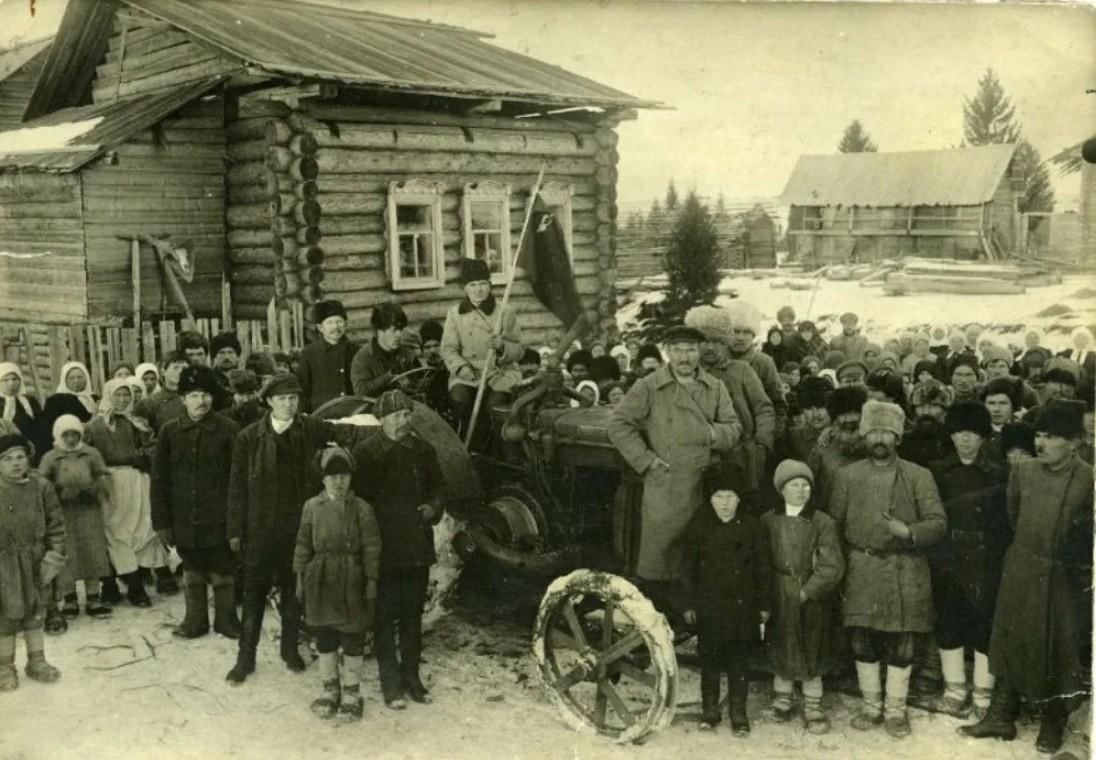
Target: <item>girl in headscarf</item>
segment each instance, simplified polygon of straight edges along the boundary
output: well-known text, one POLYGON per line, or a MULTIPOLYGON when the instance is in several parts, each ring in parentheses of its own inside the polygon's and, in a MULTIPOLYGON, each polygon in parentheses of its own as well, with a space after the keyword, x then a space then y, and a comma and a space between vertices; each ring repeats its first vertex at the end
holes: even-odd
MULTIPOLYGON (((597 406, 600 401, 600 390, 598 385, 595 381, 587 379, 579 382, 575 387, 576 392, 585 397, 590 401, 590 406, 597 406)), ((580 401, 572 399, 571 405, 576 407, 580 405, 580 401)))
MULTIPOLYGON (((14 424, 17 429, 33 444, 38 456, 49 447, 48 430, 43 430, 44 422, 44 413, 37 399, 32 396, 27 396, 24 391, 24 379, 21 370, 17 364, 8 362, 0 362, 0 418, 14 424)), ((37 464, 37 459, 32 459, 32 465, 37 464)))
POLYGON ((134 365, 126 360, 116 362, 111 368, 110 373, 110 379, 125 379, 134 376, 134 365))
MULTIPOLYGON (((170 573, 166 571, 166 551, 153 530, 151 519, 149 467, 153 436, 148 424, 133 413, 133 393, 128 379, 112 379, 104 386, 100 412, 86 427, 86 441, 100 452, 111 473, 110 499, 105 512, 106 535, 110 559, 116 574, 126 582, 128 599, 134 606, 147 607, 152 604, 143 586, 139 569, 144 568, 157 568, 157 587, 166 583, 162 576, 171 579, 170 573)), ((118 594, 113 579, 104 579, 104 594, 109 599, 118 594)), ((169 593, 171 584, 167 583, 162 593, 169 593)))
POLYGON ((76 581, 84 581, 86 594, 85 612, 92 617, 105 617, 112 611, 101 602, 99 578, 109 575, 110 568, 101 503, 108 491, 110 473, 100 453, 93 447, 83 443, 84 426, 75 415, 63 414, 53 424, 53 448, 42 457, 39 472, 54 485, 62 508, 66 529, 66 565, 55 582, 56 596, 63 603, 59 612, 54 604, 48 609, 45 625, 47 632, 58 633, 67 629, 66 618, 74 618, 79 615, 76 581))
POLYGON ((125 380, 133 395, 131 406, 136 412, 137 406, 144 397, 146 392, 145 384, 136 376, 131 376, 125 379, 125 380))
POLYGON ((87 423, 98 410, 98 402, 92 391, 90 374, 83 363, 76 361, 69 361, 62 368, 58 384, 53 394, 46 400, 44 410, 44 423, 51 431, 56 421, 63 415, 73 415, 82 423, 87 423))
POLYGON ((155 363, 147 362, 138 365, 134 374, 136 378, 140 380, 144 386, 144 398, 150 397, 160 389, 160 373, 155 363))

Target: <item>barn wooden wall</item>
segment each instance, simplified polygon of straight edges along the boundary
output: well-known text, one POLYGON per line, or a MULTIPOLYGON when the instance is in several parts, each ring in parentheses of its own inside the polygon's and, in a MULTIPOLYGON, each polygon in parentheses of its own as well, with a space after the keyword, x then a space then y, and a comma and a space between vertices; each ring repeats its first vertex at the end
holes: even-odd
MULTIPOLYGON (((225 212, 223 100, 218 97, 194 103, 151 130, 141 133, 114 150, 114 162, 105 161, 81 171, 83 211, 87 256, 89 317, 94 320, 116 320, 131 314, 133 297, 129 242, 118 237, 139 234, 170 237, 174 242, 191 241, 196 261, 195 281, 182 285, 196 316, 220 316, 222 279, 225 269, 225 212)), ((142 246, 142 308, 149 314, 180 312, 161 278, 155 255, 149 246, 142 246)))
POLYGON ((36 54, 32 59, 0 81, 0 131, 18 128, 22 123, 23 115, 39 73, 46 59, 49 47, 36 54))
POLYGON ((85 269, 81 187, 78 175, 60 175, 29 171, 0 173, 0 318, 59 323, 83 320, 87 315, 87 290, 85 269))

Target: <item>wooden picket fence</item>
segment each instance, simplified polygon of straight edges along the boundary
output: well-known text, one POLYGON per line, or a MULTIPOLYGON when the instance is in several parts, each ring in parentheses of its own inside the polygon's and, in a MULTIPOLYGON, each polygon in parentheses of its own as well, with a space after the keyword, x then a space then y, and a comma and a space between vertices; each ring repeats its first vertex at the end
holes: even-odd
POLYGON ((234 331, 240 343, 243 357, 254 351, 287 352, 301 349, 305 342, 303 311, 299 305, 295 311, 269 310, 267 320, 242 320, 226 325, 219 319, 144 321, 140 328, 84 324, 67 326, 8 322, 0 323, 0 359, 20 364, 23 371, 28 391, 42 399, 53 393, 60 380, 60 371, 66 362, 74 360, 83 362, 90 372, 93 390, 98 393, 109 378, 110 367, 121 361, 137 364, 144 362, 158 363, 161 357, 175 350, 178 333, 193 329, 208 339, 224 331, 234 331))

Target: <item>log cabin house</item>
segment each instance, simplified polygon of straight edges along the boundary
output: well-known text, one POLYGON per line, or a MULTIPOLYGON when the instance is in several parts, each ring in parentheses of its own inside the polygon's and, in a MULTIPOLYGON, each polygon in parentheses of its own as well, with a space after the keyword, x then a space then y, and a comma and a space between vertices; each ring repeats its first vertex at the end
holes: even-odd
MULTIPOLYGON (((128 237, 146 235, 187 241, 195 259, 195 278, 183 288, 197 316, 219 316, 225 300, 236 319, 264 318, 272 298, 280 308, 336 297, 348 307, 352 337, 364 338, 372 305, 389 300, 401 302, 412 323, 438 318, 463 295, 457 279, 461 257, 486 257, 499 281, 504 280, 539 168, 546 166, 542 196, 561 220, 583 306, 602 331, 614 330, 617 125, 641 108, 659 106, 550 65, 489 44, 481 33, 438 24, 286 0, 82 0, 70 2, 18 129, 0 136, 0 319, 118 322, 132 319, 136 292, 143 314, 169 313, 176 307, 149 246, 142 248, 140 278, 134 279, 128 237), (222 281, 230 284, 231 298, 223 299, 222 281)), ((511 296, 528 341, 543 341, 564 327, 540 305, 520 271, 511 296)))
POLYGON ((811 266, 913 256, 975 260, 1004 258, 1015 251, 1020 232, 1017 202, 1023 195, 1023 180, 1013 159, 1016 145, 997 145, 945 150, 800 156, 780 199, 789 208, 788 235, 790 257, 811 266))

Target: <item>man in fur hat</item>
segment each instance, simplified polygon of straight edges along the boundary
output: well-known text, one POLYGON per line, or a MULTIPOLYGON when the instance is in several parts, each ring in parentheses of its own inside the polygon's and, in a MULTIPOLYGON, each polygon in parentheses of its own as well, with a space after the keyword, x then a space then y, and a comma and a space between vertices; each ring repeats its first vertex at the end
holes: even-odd
POLYGON ((377 398, 385 391, 394 387, 394 378, 418 366, 418 360, 414 352, 403 344, 404 334, 409 321, 399 304, 389 302, 378 304, 373 308, 370 319, 374 334, 372 340, 358 350, 353 360, 351 370, 351 382, 355 395, 377 398))
POLYGON ((897 445, 904 431, 905 415, 898 405, 871 400, 863 406, 859 433, 864 436, 868 458, 839 470, 828 507, 849 550, 843 604, 844 625, 851 630, 852 645, 863 703, 851 726, 864 731, 882 724, 890 736, 903 739, 911 733, 906 706, 916 634, 931 632, 934 621, 929 565, 923 550, 944 538, 947 520, 935 483, 929 470, 897 457, 897 445), (885 703, 880 668, 881 662, 887 666, 885 703))
POLYGON ((336 299, 318 302, 314 307, 314 320, 320 335, 300 352, 297 374, 301 387, 301 402, 303 411, 312 412, 331 399, 352 394, 351 365, 358 347, 347 338, 347 313, 342 303, 336 299))
POLYGON ((926 467, 932 462, 941 459, 951 451, 952 445, 944 425, 945 413, 953 402, 954 394, 951 388, 931 379, 916 383, 910 396, 910 402, 914 416, 914 421, 899 447, 899 455, 904 459, 926 467))
POLYGON ((731 358, 746 362, 758 376, 767 395, 772 403, 775 415, 774 432, 774 439, 778 441, 783 439, 787 426, 787 405, 783 395, 778 371, 771 357, 755 348, 754 342, 760 329, 761 315, 752 304, 736 300, 724 309, 730 318, 731 334, 728 344, 731 358))
POLYGON ((235 558, 229 546, 226 530, 228 491, 233 446, 239 427, 234 421, 212 410, 212 400, 219 387, 214 371, 207 367, 189 367, 181 374, 178 389, 186 408, 185 414, 165 424, 159 434, 151 474, 152 524, 165 546, 176 546, 184 564, 186 614, 183 623, 173 630, 175 637, 189 639, 205 635, 209 630, 207 589, 212 585, 215 609, 214 631, 234 640, 239 637, 239 624, 236 613, 234 595, 235 558))
POLYGON ((835 389, 829 395, 826 407, 830 421, 828 440, 824 443, 818 440, 809 455, 807 462, 815 477, 819 503, 822 509, 827 509, 838 471, 847 465, 862 460, 865 454, 860 428, 862 408, 867 400, 867 393, 863 388, 856 386, 835 389))
POLYGON ((831 420, 827 407, 829 396, 834 389, 828 378, 808 377, 802 379, 794 390, 796 405, 799 411, 797 422, 789 428, 786 445, 789 457, 798 461, 807 461, 821 432, 830 426, 831 420))
POLYGON ((1075 451, 1082 435, 1083 402, 1055 399, 1043 408, 1036 423, 1036 458, 1013 464, 1007 491, 1007 513, 1016 535, 1006 552, 989 645, 991 669, 996 679, 988 712, 979 722, 959 729, 963 736, 1014 740, 1021 697, 1041 710, 1041 724, 1035 747, 1042 753, 1053 754, 1061 746, 1070 701, 1086 692, 1092 630, 1093 470, 1078 458, 1075 451))

